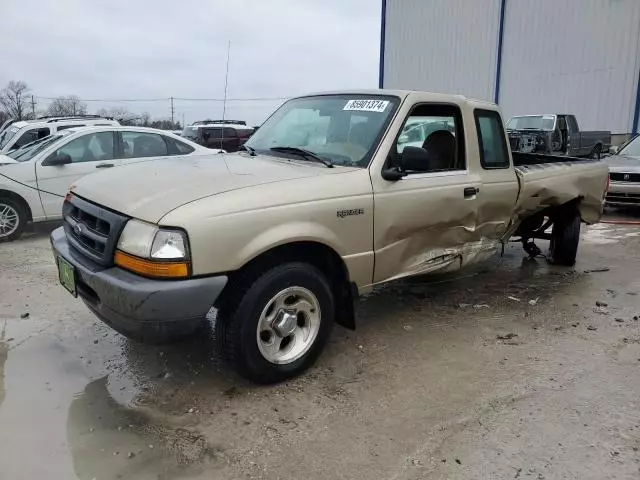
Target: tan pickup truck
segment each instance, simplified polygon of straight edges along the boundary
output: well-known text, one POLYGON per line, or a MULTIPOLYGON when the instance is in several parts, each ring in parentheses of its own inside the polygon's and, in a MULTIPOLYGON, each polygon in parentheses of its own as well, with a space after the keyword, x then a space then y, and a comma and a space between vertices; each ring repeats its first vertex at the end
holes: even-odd
POLYGON ((100 319, 127 336, 147 343, 172 340, 193 332, 216 307, 215 332, 222 352, 242 375, 261 383, 280 381, 302 372, 319 356, 334 322, 354 329, 354 300, 376 284, 408 276, 456 270, 493 255, 501 244, 516 236, 531 253, 536 253, 532 238, 550 239, 550 259, 557 264, 574 265, 582 222, 595 223, 601 216, 609 168, 600 161, 510 153, 501 115, 496 105, 458 96, 404 91, 378 90, 318 94, 288 100, 258 130, 241 152, 201 158, 159 161, 129 166, 85 177, 73 185, 63 207, 65 225, 52 233, 51 239, 62 285, 81 298, 100 319))

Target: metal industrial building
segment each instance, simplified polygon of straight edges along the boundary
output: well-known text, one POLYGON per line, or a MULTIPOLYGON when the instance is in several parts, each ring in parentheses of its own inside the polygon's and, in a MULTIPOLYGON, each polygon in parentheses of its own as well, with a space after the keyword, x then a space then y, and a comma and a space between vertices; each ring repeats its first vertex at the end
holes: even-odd
POLYGON ((638 133, 640 117, 640 0, 382 0, 380 87, 455 93, 499 103, 506 118, 516 114, 555 113, 575 113, 583 129, 609 130, 616 134, 638 133))

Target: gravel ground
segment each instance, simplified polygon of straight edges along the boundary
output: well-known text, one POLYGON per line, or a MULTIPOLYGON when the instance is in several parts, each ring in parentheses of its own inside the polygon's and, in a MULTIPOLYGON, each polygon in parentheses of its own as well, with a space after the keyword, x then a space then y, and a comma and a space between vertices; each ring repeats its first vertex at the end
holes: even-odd
POLYGON ((71 297, 58 283, 46 233, 34 234, 12 244, 0 244, 0 478, 14 480, 40 478, 63 479, 398 479, 638 479, 640 468, 640 226, 600 224, 584 230, 576 269, 549 267, 543 259, 525 260, 519 245, 508 246, 505 255, 455 275, 417 278, 380 287, 359 302, 357 332, 336 328, 327 350, 314 368, 296 380, 272 387, 252 386, 228 371, 214 352, 210 326, 189 341, 168 347, 150 347, 128 341, 97 321, 81 302, 71 297))

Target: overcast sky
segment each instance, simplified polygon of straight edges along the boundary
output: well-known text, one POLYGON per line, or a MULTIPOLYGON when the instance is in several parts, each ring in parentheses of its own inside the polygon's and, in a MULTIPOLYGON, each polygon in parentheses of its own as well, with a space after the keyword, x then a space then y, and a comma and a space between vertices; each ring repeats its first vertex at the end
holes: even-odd
MULTIPOLYGON (((285 97, 315 91, 346 88, 376 88, 378 75, 380 15, 380 0, 25 0, 1 0, 0 5, 0 29, 3 41, 0 87, 10 80, 25 80, 35 96, 50 97, 75 94, 84 99, 114 99, 183 97, 196 98, 223 98, 224 78, 227 42, 231 40, 228 98, 285 97)), ((250 123, 259 123, 280 101, 258 102, 228 102, 226 118, 245 119, 250 123)), ((222 113, 222 103, 175 101, 176 119, 181 120, 184 113, 187 122, 204 118, 219 118, 222 113)), ((133 112, 148 111, 155 117, 170 116, 169 101, 117 103, 133 112)), ((114 103, 88 102, 90 112, 114 103)), ((47 107, 42 99, 40 107, 47 107)))

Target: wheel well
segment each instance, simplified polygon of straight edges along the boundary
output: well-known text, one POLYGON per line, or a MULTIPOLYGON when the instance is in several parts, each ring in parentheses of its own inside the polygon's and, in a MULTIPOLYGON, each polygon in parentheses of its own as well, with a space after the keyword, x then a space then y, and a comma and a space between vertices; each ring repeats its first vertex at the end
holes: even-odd
POLYGON ((275 247, 259 255, 247 263, 240 269, 230 274, 229 279, 215 306, 219 307, 221 302, 247 278, 251 278, 263 271, 284 262, 299 261, 313 265, 326 275, 333 290, 336 307, 335 318, 337 323, 347 328, 355 329, 354 301, 356 296, 357 289, 350 281, 348 271, 340 255, 331 248, 321 243, 304 241, 286 244, 275 247))
POLYGON ((525 239, 535 238, 548 239, 544 231, 549 226, 559 220, 575 215, 578 210, 582 196, 571 200, 561 205, 547 208, 529 217, 525 218, 514 234, 514 236, 519 236, 525 239))
POLYGON ((8 198, 13 200, 17 202, 22 205, 27 215, 28 222, 33 220, 32 213, 28 203, 24 198, 14 192, 0 189, 0 198, 8 198))

